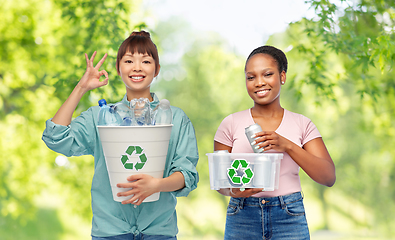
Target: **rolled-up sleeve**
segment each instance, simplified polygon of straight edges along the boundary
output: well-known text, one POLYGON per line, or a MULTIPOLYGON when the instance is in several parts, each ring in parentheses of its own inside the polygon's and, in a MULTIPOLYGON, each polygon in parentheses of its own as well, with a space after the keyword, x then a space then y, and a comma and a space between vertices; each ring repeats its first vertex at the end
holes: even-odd
POLYGON ((185 187, 181 189, 174 192, 176 197, 187 196, 190 192, 196 188, 199 180, 198 171, 197 173, 196 166, 199 158, 198 151, 197 143, 194 129, 192 124, 189 119, 185 116, 181 124, 178 134, 178 138, 175 144, 174 149, 175 147, 172 163, 171 163, 169 175, 175 172, 180 172, 183 174, 185 181, 185 187))
POLYGON ((49 148, 54 151, 63 154, 68 157, 73 156, 89 155, 93 155, 92 147, 91 146, 95 136, 94 129, 95 124, 93 118, 92 110, 88 109, 79 116, 72 121, 70 125, 66 126, 56 124, 50 119, 46 121, 46 127, 42 135, 42 139, 49 148))

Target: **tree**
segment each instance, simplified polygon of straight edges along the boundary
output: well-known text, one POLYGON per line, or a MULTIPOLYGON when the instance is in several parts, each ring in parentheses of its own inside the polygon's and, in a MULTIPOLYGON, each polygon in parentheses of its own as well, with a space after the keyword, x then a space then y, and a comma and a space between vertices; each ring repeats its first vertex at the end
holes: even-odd
MULTIPOLYGON (((307 19, 291 24, 285 34, 273 36, 269 43, 277 42, 284 48, 292 49, 287 54, 291 63, 298 65, 292 72, 296 73, 291 77, 290 86, 299 98, 303 98, 303 103, 291 106, 316 119, 316 123, 327 127, 323 133, 324 138, 329 140, 327 144, 333 155, 337 169, 337 182, 333 190, 317 188, 317 195, 325 204, 328 213, 334 211, 353 222, 356 228, 374 230, 376 234, 393 235, 392 224, 392 217, 395 207, 387 204, 387 199, 391 199, 395 192, 390 183, 394 180, 395 172, 394 151, 392 145, 395 131, 394 112, 394 76, 393 65, 395 60, 394 35, 394 17, 395 3, 391 1, 342 1, 337 5, 325 0, 321 1, 307 1, 316 10, 317 18, 307 19), (328 196, 334 197, 332 192, 345 196, 348 200, 362 205, 367 217, 360 218, 342 205, 329 201, 328 196), (375 204, 371 204, 374 198, 375 204)), ((328 217, 322 228, 331 228, 332 224, 328 217)))
MULTIPOLYGON (((2 20, 0 24, 0 80, 1 84, 0 97, 0 135, 4 137, 0 138, 0 224, 2 229, 13 229, 34 219, 37 212, 37 200, 41 194, 50 193, 63 193, 67 200, 65 207, 78 211, 83 218, 90 219, 90 184, 93 172, 93 159, 89 157, 71 158, 69 165, 62 167, 55 164, 56 153, 49 151, 41 140, 42 132, 45 126, 45 121, 53 115, 67 97, 85 71, 84 52, 90 55, 97 49, 99 55, 109 52, 105 67, 110 74, 110 87, 96 90, 83 98, 75 115, 102 97, 112 100, 123 88, 121 81, 117 80, 115 68, 116 50, 122 41, 135 28, 129 16, 137 6, 134 1, 71 1, 17 0, 13 1, 1 0, 2 20)), ((29 234, 30 239, 35 238, 29 234)))

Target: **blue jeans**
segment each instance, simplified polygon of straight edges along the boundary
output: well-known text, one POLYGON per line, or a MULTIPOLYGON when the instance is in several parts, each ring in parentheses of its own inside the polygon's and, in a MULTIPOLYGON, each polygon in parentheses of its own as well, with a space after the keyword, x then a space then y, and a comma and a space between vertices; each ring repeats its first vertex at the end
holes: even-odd
POLYGON ((305 215, 305 211, 303 203, 303 198, 302 193, 299 192, 288 195, 268 198, 231 198, 227 210, 227 214, 224 240, 245 239, 254 239, 275 240, 280 239, 295 240, 310 239, 308 227, 305 215))
POLYGON ((156 235, 148 235, 140 233, 136 235, 132 233, 128 233, 130 234, 126 234, 108 237, 96 237, 92 236, 92 240, 175 240, 177 239, 176 236, 172 236, 156 235))

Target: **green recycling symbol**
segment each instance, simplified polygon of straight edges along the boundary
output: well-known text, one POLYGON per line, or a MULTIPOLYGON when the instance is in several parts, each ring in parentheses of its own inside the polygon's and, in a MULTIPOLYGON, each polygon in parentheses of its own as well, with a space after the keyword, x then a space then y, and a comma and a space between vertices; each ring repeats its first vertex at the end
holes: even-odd
POLYGON ((145 153, 143 153, 143 149, 139 146, 129 146, 125 152, 127 154, 122 155, 121 160, 122 163, 125 168, 125 169, 129 169, 132 170, 133 168, 134 167, 137 171, 143 168, 147 160, 145 153), (130 160, 129 159, 129 156, 133 156, 131 155, 137 155, 140 161, 134 164, 126 161, 130 160))
POLYGON ((240 184, 244 185, 250 183, 254 175, 253 171, 252 170, 249 166, 249 164, 246 160, 242 159, 235 159, 232 163, 230 168, 228 168, 227 174, 232 183, 236 184, 240 184), (242 176, 238 175, 239 170, 238 172, 239 167, 243 172, 242 176))

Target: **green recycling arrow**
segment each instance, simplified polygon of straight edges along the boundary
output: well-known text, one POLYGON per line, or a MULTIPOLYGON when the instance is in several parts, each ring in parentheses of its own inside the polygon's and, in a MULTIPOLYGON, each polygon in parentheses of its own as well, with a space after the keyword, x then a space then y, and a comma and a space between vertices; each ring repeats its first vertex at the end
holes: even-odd
POLYGON ((240 184, 245 185, 251 182, 251 181, 254 176, 254 174, 252 170, 249 166, 249 164, 246 160, 242 159, 235 159, 231 164, 231 168, 228 168, 227 174, 229 178, 233 184, 240 184), (244 171, 243 172, 243 176, 239 176, 237 175, 237 171, 239 168, 244 171))
POLYGON ((147 158, 145 154, 144 152, 143 154, 143 148, 142 148, 139 146, 129 146, 125 152, 127 154, 122 155, 121 157, 121 161, 125 169, 133 169, 133 166, 137 171, 143 168, 146 162, 147 162, 147 158), (131 156, 134 154, 138 155, 140 162, 137 163, 133 165, 134 164, 132 163, 127 163, 128 159, 129 161, 129 156, 131 156))

